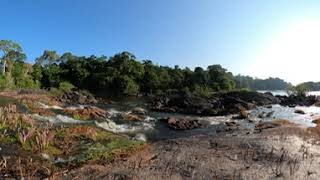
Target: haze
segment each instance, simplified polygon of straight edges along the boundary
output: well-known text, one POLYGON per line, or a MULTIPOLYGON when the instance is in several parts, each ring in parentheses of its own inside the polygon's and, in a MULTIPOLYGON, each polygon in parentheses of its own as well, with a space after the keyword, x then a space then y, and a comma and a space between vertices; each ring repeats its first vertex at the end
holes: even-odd
POLYGON ((245 1, 181 0, 165 0, 159 1, 137 0, 123 0, 117 1, 91 0, 67 1, 63 0, 47 1, 39 0, 31 1, 3 0, 0 9, 6 18, 2 18, 0 31, 1 39, 10 39, 20 43, 28 56, 30 63, 46 49, 55 50, 62 53, 68 51, 81 55, 102 54, 109 56, 125 50, 134 53, 140 59, 150 59, 159 64, 173 66, 177 64, 183 67, 205 67, 212 64, 220 64, 235 74, 248 75, 261 78, 271 77, 279 77, 294 84, 306 81, 320 81, 320 76, 315 75, 319 66, 320 54, 318 48, 320 48, 320 5, 318 1, 305 1, 283 0, 263 1, 249 0, 245 1))

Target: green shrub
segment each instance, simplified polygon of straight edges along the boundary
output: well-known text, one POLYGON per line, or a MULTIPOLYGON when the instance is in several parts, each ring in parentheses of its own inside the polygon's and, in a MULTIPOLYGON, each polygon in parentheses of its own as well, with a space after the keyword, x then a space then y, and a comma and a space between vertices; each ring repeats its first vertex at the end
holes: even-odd
POLYGON ((292 86, 288 87, 287 92, 288 95, 302 96, 306 96, 308 90, 306 86, 302 84, 296 86, 292 86))
POLYGON ((211 96, 213 91, 212 90, 211 88, 205 85, 195 85, 195 87, 193 92, 196 96, 197 95, 204 97, 209 97, 211 96))
POLYGON ((74 85, 68 82, 61 82, 60 84, 59 82, 59 87, 57 88, 51 87, 50 90, 50 94, 53 96, 61 96, 65 93, 72 91, 75 87, 74 85))
POLYGON ((68 92, 72 91, 75 87, 74 85, 68 82, 63 82, 59 83, 59 90, 63 91, 64 92, 68 92))

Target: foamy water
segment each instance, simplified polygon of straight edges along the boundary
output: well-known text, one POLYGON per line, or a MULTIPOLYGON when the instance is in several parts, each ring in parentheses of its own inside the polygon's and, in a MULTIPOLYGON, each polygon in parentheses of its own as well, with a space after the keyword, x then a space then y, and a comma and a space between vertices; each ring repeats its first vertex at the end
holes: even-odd
MULTIPOLYGON (((288 95, 287 91, 283 90, 259 90, 256 92, 264 93, 269 92, 273 94, 274 96, 278 95, 283 96, 288 96, 288 95)), ((310 95, 320 96, 320 91, 311 91, 307 92, 308 97, 310 95)))

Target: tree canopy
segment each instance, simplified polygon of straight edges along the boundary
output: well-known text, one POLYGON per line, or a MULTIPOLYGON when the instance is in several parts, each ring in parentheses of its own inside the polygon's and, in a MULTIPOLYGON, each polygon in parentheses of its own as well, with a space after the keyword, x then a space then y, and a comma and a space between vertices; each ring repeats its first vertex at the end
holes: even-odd
POLYGON ((0 76, 0 87, 33 88, 43 88, 47 89, 54 88, 58 88, 66 82, 73 84, 75 88, 88 90, 92 92, 102 92, 106 94, 119 95, 136 95, 140 93, 147 94, 175 89, 207 96, 214 92, 227 91, 237 88, 246 88, 255 90, 260 89, 266 90, 271 89, 285 89, 289 84, 278 78, 271 78, 263 80, 254 78, 247 76, 235 76, 221 65, 215 64, 209 66, 205 69, 201 67, 197 67, 193 70, 187 67, 182 69, 178 66, 171 67, 158 65, 149 60, 138 60, 131 52, 122 52, 108 58, 105 56, 98 57, 93 55, 88 57, 75 55, 70 52, 66 52, 61 55, 53 50, 45 50, 42 55, 35 59, 35 63, 33 65, 23 62, 26 58, 20 45, 14 42, 6 40, 1 40, 0 43, 1 60, 6 62, 7 73, 0 76))

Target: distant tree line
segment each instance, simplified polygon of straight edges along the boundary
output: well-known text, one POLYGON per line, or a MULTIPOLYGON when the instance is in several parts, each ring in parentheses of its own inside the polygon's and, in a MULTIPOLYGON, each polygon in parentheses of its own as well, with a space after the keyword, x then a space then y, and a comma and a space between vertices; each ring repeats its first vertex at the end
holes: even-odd
POLYGON ((291 84, 286 82, 282 79, 278 78, 271 78, 263 79, 255 78, 248 76, 247 76, 238 75, 234 76, 235 81, 238 88, 247 88, 253 90, 287 90, 291 85, 291 84))
POLYGON ((88 57, 75 55, 69 52, 60 55, 54 51, 48 50, 44 51, 42 55, 35 59, 35 63, 33 65, 25 63, 26 57, 19 44, 11 41, 4 40, 0 40, 0 59, 2 63, 2 73, 0 76, 0 88, 42 88, 46 89, 59 88, 68 86, 88 90, 92 92, 103 92, 107 94, 118 95, 131 95, 156 93, 172 89, 176 89, 206 96, 213 92, 228 91, 239 88, 255 89, 261 89, 265 90, 272 89, 285 89, 288 84, 282 80, 277 78, 271 78, 264 80, 256 79, 246 76, 235 76, 219 65, 211 65, 204 69, 198 66, 193 70, 185 68, 163 66, 155 64, 150 60, 139 60, 132 54, 128 52, 123 52, 110 57, 102 56, 98 57, 93 55, 88 57))
POLYGON ((309 91, 320 91, 320 82, 313 82, 309 81, 311 82, 305 82, 298 85, 302 86, 309 91))

